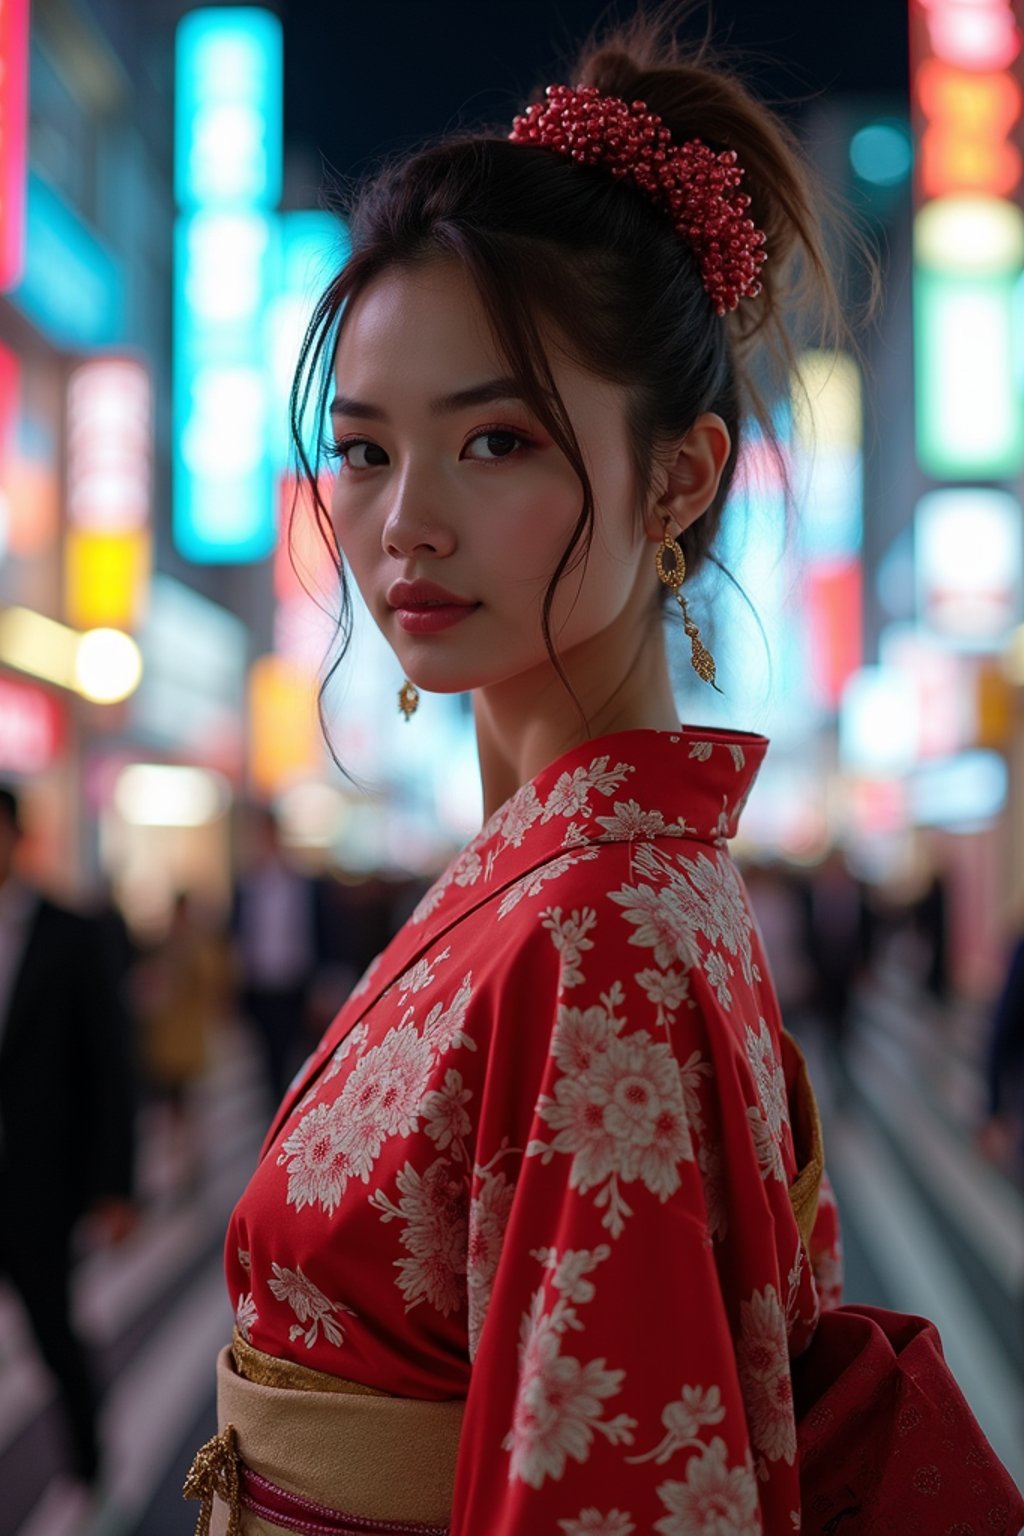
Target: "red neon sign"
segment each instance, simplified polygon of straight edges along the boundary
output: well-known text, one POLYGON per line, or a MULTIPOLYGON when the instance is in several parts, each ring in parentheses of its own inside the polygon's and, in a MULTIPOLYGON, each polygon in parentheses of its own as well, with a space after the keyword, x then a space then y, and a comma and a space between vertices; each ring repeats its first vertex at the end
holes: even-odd
MULTIPOLYGON (((338 589, 338 578, 335 566, 318 526, 318 514, 306 482, 286 473, 278 484, 278 536, 273 563, 275 596, 280 603, 300 600, 325 602, 333 598, 338 589)), ((330 505, 331 483, 325 475, 320 482, 320 494, 325 504, 330 505)))
POLYGON ((837 708, 846 682, 861 665, 863 657, 862 610, 862 573, 860 559, 853 558, 832 562, 812 562, 806 573, 806 605, 809 629, 812 685, 817 699, 829 708, 837 708))
POLYGON ((1022 155, 1011 136, 1021 114, 1022 92, 1016 80, 1008 73, 969 73, 937 59, 924 60, 916 75, 917 98, 927 124, 921 138, 920 182, 922 195, 929 198, 957 192, 978 192, 1000 197, 1010 196, 1022 177, 1022 155))
POLYGON ((15 443, 15 432, 17 424, 20 390, 20 363, 17 355, 0 345, 0 476, 6 476, 15 443))
POLYGON ((0 289, 6 290, 16 286, 22 274, 24 262, 28 77, 28 0, 0 0, 0 289))
POLYGON ((41 772, 51 766, 59 756, 65 741, 65 717, 61 705, 43 689, 0 676, 0 771, 29 775, 41 772))
POLYGON ((917 0, 911 7, 911 38, 914 98, 919 118, 918 194, 921 201, 964 193, 1011 199, 1024 176, 1021 133, 1024 92, 1014 70, 1024 43, 1012 0, 917 0))

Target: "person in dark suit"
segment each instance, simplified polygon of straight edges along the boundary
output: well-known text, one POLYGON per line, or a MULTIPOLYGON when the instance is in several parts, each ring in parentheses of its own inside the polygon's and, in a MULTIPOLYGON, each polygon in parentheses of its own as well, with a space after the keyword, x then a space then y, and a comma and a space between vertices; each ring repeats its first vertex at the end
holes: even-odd
POLYGON ((15 852, 19 836, 19 804, 13 791, 0 786, 0 1272, 19 1294, 43 1359, 56 1379, 69 1434, 72 1472, 85 1483, 94 1486, 101 1471, 97 1421, 98 1392, 90 1363, 71 1322, 69 1289, 73 1233, 79 1219, 88 1212, 101 1238, 119 1242, 136 1223, 132 1192, 134 1117, 134 1080, 127 1023, 100 924, 53 904, 15 873, 15 852))
POLYGON ((330 930, 338 926, 332 922, 326 886, 294 868, 285 855, 276 818, 270 809, 252 806, 244 820, 244 868, 234 891, 231 921, 241 1011, 253 1027, 263 1051, 273 1108, 280 1102, 296 1069, 311 1047, 308 1029, 309 1004, 321 969, 337 959, 330 930))

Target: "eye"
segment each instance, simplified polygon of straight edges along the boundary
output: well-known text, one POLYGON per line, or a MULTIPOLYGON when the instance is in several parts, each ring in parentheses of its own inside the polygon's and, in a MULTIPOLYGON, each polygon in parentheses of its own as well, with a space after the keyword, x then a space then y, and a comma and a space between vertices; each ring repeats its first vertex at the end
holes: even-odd
POLYGON ((330 457, 337 460, 345 467, 351 470, 360 471, 384 466, 388 461, 385 451, 375 444, 365 439, 351 438, 332 443, 327 450, 330 457))
POLYGON ((467 451, 472 445, 483 444, 483 451, 467 455, 479 462, 496 462, 514 455, 528 444, 528 440, 521 434, 505 428, 491 428, 473 436, 465 446, 467 451))

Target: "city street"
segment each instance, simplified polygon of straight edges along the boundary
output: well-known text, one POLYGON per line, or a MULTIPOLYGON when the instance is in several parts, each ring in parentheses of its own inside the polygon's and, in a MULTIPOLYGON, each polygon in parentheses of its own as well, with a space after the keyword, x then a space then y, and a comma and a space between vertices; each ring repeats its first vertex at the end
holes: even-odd
MULTIPOLYGON (((189 1536, 196 1509, 182 1502, 179 1491, 193 1451, 214 1429, 212 1362, 232 1323, 222 1278, 220 1250, 226 1218, 256 1155, 265 1098, 245 1036, 225 1031, 217 1063, 197 1092, 196 1119, 203 1174, 196 1196, 176 1203, 165 1191, 175 1172, 162 1155, 160 1127, 151 1115, 142 1182, 153 1192, 143 1227, 121 1252, 94 1253, 78 1270, 76 1298, 79 1316, 98 1353, 109 1389, 104 1418, 113 1476, 102 1507, 87 1518, 77 1495, 59 1473, 51 1388, 34 1356, 12 1299, 0 1295, 0 1534, 19 1536, 189 1536)), ((921 1312, 937 1322, 951 1367, 998 1453, 1020 1481, 1024 1476, 1024 1352, 1020 1319, 1024 1282, 1024 1196, 976 1155, 967 1135, 981 1087, 967 1050, 975 1022, 967 1012, 928 1016, 892 976, 861 1002, 857 1034, 850 1051, 848 1102, 841 1111, 830 1101, 828 1065, 814 1036, 805 1040, 825 1112, 827 1158, 844 1220, 848 1299, 921 1312)))

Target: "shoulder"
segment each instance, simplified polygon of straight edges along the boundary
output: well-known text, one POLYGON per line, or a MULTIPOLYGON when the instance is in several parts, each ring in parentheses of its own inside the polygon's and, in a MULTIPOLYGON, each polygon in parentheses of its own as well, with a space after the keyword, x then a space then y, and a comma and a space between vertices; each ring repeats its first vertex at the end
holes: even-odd
POLYGON ((37 926, 50 934, 64 936, 79 936, 86 931, 87 919, 79 912, 57 902, 46 896, 40 896, 36 907, 35 920, 37 926))
POLYGON ((58 903, 44 896, 40 900, 35 919, 36 932, 44 941, 49 951, 73 952, 90 960, 106 955, 108 940, 101 919, 98 915, 58 903))

